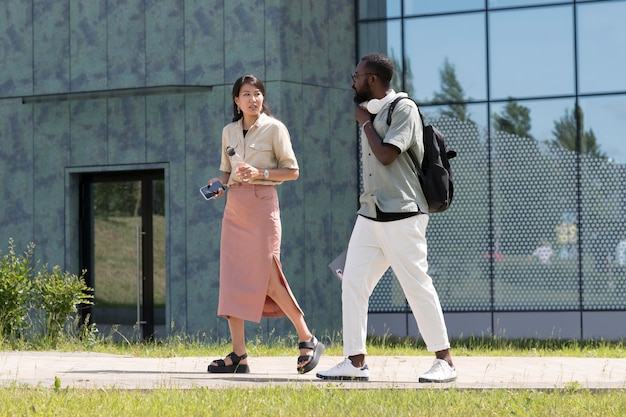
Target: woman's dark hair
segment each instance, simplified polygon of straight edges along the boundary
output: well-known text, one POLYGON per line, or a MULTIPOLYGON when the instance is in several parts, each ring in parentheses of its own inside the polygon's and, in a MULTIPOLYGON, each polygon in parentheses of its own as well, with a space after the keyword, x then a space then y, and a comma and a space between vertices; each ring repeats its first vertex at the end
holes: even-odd
POLYGON ((272 115, 266 103, 265 98, 266 92, 265 87, 263 83, 259 78, 254 75, 248 74, 250 75, 244 75, 237 79, 234 84, 232 89, 233 109, 233 122, 239 120, 243 117, 243 113, 240 111, 238 111, 238 107, 234 100, 235 98, 239 96, 241 88, 245 84, 249 84, 260 90, 264 97, 261 112, 266 114, 272 117, 272 115))
POLYGON ((361 61, 366 62, 366 68, 370 71, 376 75, 388 86, 390 85, 394 72, 394 66, 391 60, 385 55, 377 53, 362 56, 361 61))

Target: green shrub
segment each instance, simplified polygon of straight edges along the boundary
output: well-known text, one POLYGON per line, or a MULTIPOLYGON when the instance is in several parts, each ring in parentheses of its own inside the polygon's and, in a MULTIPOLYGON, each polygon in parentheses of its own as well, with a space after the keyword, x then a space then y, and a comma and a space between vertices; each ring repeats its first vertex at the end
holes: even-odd
POLYGON ((70 320, 72 315, 77 312, 77 305, 82 304, 92 304, 93 295, 87 293, 90 289, 86 284, 84 279, 85 271, 80 276, 62 271, 59 266, 54 266, 51 272, 44 267, 35 277, 33 288, 33 308, 37 309, 43 313, 43 337, 54 344, 62 334, 66 323, 70 320))
POLYGON ((0 265, 0 337, 7 339, 12 339, 21 337, 25 329, 29 326, 28 315, 30 307, 29 303, 33 285, 32 281, 33 269, 31 266, 31 259, 34 248, 34 244, 29 244, 26 251, 21 255, 15 255, 14 239, 10 238, 8 244, 8 253, 3 256, 0 265))
MULTIPOLYGON (((80 276, 62 271, 59 266, 54 266, 50 271, 46 265, 38 269, 39 261, 32 265, 31 260, 35 245, 31 243, 27 246, 27 250, 21 255, 16 254, 12 237, 8 244, 8 253, 0 260, 0 339, 4 341, 12 341, 30 339, 44 341, 54 346, 80 304, 92 304, 92 289, 87 286, 84 279, 85 270, 80 276), (40 318, 39 323, 34 323, 33 318, 40 318), (32 324, 39 324, 34 329, 32 324)), ((82 335, 86 329, 94 329, 86 323, 85 328, 80 330, 82 335)), ((71 324, 78 324, 75 319, 71 324)))

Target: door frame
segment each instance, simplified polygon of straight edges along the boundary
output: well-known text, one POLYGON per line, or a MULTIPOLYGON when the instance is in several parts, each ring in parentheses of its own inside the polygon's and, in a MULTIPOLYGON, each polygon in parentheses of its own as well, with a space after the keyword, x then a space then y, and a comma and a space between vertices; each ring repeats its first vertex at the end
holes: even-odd
MULTIPOLYGON (((141 255, 142 275, 141 335, 143 339, 152 339, 154 335, 154 258, 153 235, 153 181, 165 180, 164 169, 146 169, 140 170, 81 173, 79 179, 79 266, 81 271, 86 271, 85 276, 86 285, 94 289, 94 277, 91 271, 94 271, 95 263, 94 238, 94 205, 93 184, 100 182, 128 182, 141 181, 141 224, 141 255)), ((83 320, 93 312, 91 306, 87 306, 81 310, 83 320)))

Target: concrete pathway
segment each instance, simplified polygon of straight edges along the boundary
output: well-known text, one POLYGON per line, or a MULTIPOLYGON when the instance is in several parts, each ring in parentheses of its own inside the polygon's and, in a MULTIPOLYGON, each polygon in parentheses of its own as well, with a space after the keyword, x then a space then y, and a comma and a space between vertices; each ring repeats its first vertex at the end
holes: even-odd
POLYGON ((250 387, 256 387, 312 384, 348 389, 388 388, 405 389, 441 388, 474 389, 556 389, 580 388, 599 389, 626 389, 626 359, 543 357, 454 357, 459 376, 456 382, 445 384, 425 384, 417 382, 417 376, 430 368, 433 358, 424 356, 413 357, 403 356, 368 356, 367 361, 370 371, 370 382, 328 382, 315 377, 315 371, 329 368, 344 359, 336 356, 323 356, 317 368, 309 373, 302 375, 297 374, 295 369, 296 357, 249 357, 250 374, 228 375, 208 374, 205 369, 212 358, 200 357, 145 358, 95 353, 35 352, 0 352, 0 386, 19 384, 47 387, 53 387, 55 378, 59 378, 62 387, 97 389, 101 388, 146 389, 166 388, 170 389, 250 387))

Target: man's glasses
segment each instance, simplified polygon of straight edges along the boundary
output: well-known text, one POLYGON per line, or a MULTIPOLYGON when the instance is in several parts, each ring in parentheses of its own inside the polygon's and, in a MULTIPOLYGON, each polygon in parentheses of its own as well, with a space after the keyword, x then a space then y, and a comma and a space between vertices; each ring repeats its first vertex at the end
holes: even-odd
POLYGON ((352 81, 355 82, 359 77, 369 75, 378 75, 374 73, 367 73, 357 74, 356 72, 352 74, 351 75, 352 81))

